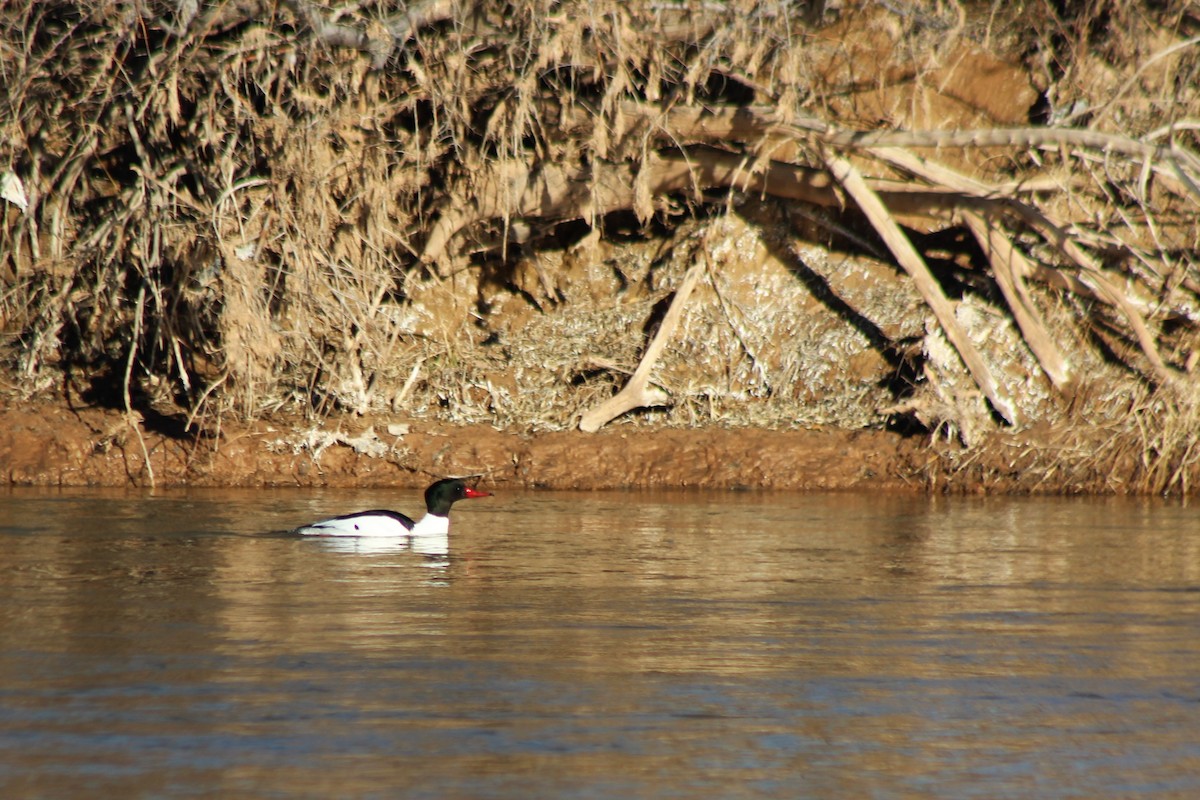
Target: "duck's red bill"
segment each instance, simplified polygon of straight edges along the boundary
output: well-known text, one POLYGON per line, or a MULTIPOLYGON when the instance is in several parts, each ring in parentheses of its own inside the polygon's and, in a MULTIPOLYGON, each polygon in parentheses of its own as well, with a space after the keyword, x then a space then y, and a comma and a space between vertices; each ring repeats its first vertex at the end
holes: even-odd
POLYGON ((484 491, 475 489, 470 487, 466 487, 465 492, 465 497, 468 499, 486 497, 492 496, 491 493, 484 491))

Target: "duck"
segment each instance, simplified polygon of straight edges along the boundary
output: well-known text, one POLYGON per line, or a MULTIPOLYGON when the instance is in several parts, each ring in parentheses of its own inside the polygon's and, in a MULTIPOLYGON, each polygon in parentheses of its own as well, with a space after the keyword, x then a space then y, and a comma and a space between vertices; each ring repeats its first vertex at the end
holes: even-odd
POLYGON ((432 483, 425 491, 426 514, 418 521, 396 511, 378 509, 358 512, 326 519, 296 528, 293 533, 305 536, 396 537, 445 537, 449 531, 449 512, 452 505, 459 500, 491 497, 491 493, 469 486, 463 479, 449 478, 432 483))

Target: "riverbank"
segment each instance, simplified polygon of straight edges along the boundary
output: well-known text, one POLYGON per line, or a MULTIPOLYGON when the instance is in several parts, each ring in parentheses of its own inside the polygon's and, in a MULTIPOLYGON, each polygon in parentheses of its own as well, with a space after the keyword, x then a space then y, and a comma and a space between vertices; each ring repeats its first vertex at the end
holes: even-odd
POLYGON ((13 3, 0 9, 0 55, 19 117, 0 149, 0 392, 0 479, 14 485, 424 485, 432 475, 478 473, 490 484, 571 488, 668 487, 1189 494, 1200 478, 1200 288, 1196 242, 1199 139, 1179 121, 1200 118, 1198 20, 1184 3, 1131 2, 1073 9, 972 4, 917 14, 878 3, 812 4, 812 13, 753 0, 694 10, 673 4, 600 2, 583 15, 560 15, 544 3, 430 3, 430 16, 381 1, 330 15, 313 4, 219 4, 197 18, 165 19, 125 5, 13 3))
POLYGON ((483 486, 588 490, 642 488, 694 489, 859 490, 974 493, 1145 493, 1134 458, 1090 444, 1081 433, 1045 429, 995 435, 969 449, 945 440, 903 436, 886 431, 825 428, 786 430, 712 428, 686 429, 616 425, 595 434, 498 430, 488 425, 454 426, 417 420, 377 417, 330 418, 321 423, 285 416, 252 422, 225 420, 200 435, 182 434, 178 420, 140 418, 134 422, 115 410, 50 403, 19 404, 0 400, 0 456, 6 484, 31 486, 236 487, 298 486, 418 488, 433 476, 478 474, 483 486))

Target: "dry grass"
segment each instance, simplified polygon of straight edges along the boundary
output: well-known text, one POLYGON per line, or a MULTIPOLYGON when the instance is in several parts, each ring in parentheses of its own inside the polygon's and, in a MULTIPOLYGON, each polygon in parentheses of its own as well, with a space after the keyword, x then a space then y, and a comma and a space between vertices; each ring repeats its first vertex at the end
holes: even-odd
POLYGON ((1157 491, 1190 489, 1195 479, 1191 396, 1200 354, 1200 163, 1194 158, 1200 117, 1200 22, 1191 4, 1105 0, 1063 17, 1048 3, 1029 3, 1018 18, 1005 4, 692 2, 472 2, 360 3, 339 11, 307 1, 201 4, 195 16, 180 17, 189 4, 113 0, 100 4, 26 1, 0 7, 0 174, 20 179, 29 207, 0 200, 0 311, 9 390, 26 396, 55 391, 210 426, 228 412, 249 418, 291 408, 313 414, 378 411, 521 427, 566 428, 619 388, 637 367, 656 318, 707 241, 712 261, 651 377, 672 396, 672 406, 637 418, 654 424, 866 425, 905 420, 966 440, 994 430, 996 410, 1019 423, 1079 424, 1104 404, 1080 401, 1107 393, 1140 399, 1103 419, 1114 430, 1102 459, 1135 462, 1138 485, 1157 491), (846 251, 887 253, 877 234, 898 220, 918 246, 908 277, 846 251), (1025 100, 1000 101, 970 80, 998 64, 1033 76, 1025 100), (823 169, 844 163, 882 203, 866 222, 823 169), (1023 260, 1001 296, 998 253, 1011 250, 1023 260), (1028 109, 1041 91, 1044 126, 1029 128, 1028 109), (938 358, 940 330, 954 345, 938 358), (989 228, 964 224, 965 209, 989 228))

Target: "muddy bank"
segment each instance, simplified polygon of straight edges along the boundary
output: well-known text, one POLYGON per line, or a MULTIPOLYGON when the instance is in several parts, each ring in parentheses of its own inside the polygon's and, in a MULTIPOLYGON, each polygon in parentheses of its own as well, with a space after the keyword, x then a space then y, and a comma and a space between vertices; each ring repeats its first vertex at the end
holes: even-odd
POLYGON ((318 424, 294 417, 243 423, 227 421, 203 437, 177 435, 162 421, 144 419, 136 427, 117 411, 42 403, 31 405, 0 404, 0 459, 7 484, 46 486, 230 487, 287 486, 424 486, 432 476, 478 474, 485 486, 557 489, 665 488, 997 492, 1122 492, 1121 468, 1098 464, 1047 469, 1044 456, 1056 446, 1054 433, 1042 431, 1039 442, 1016 436, 998 437, 968 452, 953 444, 871 430, 652 429, 617 425, 593 435, 573 431, 530 433, 497 430, 487 425, 454 426, 380 418, 346 418, 318 424))
POLYGON ((362 417, 318 424, 292 419, 223 424, 210 438, 176 437, 145 420, 138 431, 120 413, 95 409, 70 409, 41 404, 28 408, 7 407, 0 412, 0 456, 10 485, 149 486, 152 477, 157 486, 424 486, 433 475, 480 474, 488 484, 563 489, 662 487, 836 489, 876 487, 892 489, 913 488, 920 450, 914 443, 880 432, 717 430, 650 430, 617 427, 592 435, 576 432, 516 433, 481 425, 453 426, 362 417))

